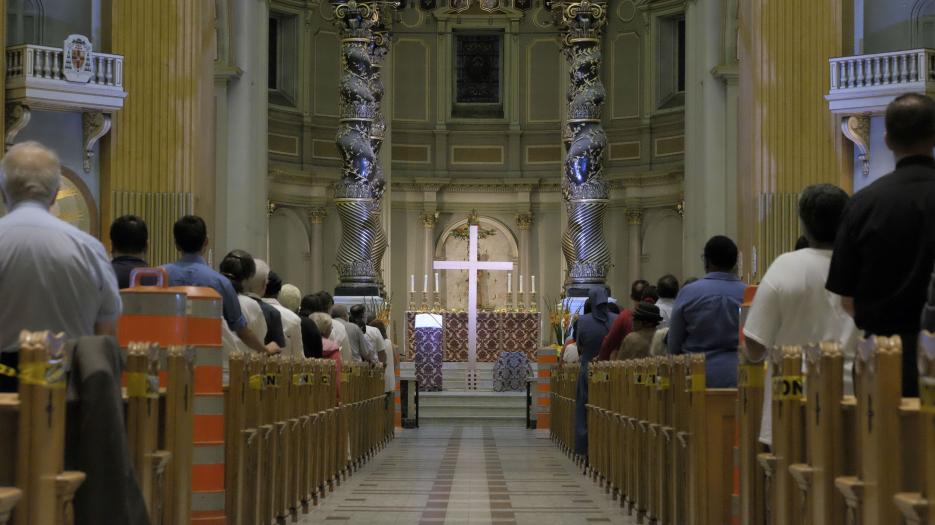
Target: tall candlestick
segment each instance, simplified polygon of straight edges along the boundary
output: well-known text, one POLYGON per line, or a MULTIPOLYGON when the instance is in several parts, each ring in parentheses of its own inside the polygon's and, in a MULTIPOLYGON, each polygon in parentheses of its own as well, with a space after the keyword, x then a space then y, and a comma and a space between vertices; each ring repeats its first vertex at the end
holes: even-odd
POLYGON ((521 294, 523 294, 523 275, 521 274, 520 273, 519 278, 518 293, 521 294))
POLYGON ((512 292, 512 273, 510 272, 508 272, 508 291, 507 289, 508 294, 511 294, 512 292))
POLYGON ((427 293, 429 291, 428 286, 428 274, 424 274, 423 287, 423 293, 427 293))
POLYGON ((536 293, 535 280, 535 275, 532 275, 531 278, 531 293, 534 294, 536 293))
POLYGON ((435 282, 435 293, 438 294, 439 292, 439 272, 435 272, 434 274, 435 282))
POLYGON ((414 274, 411 274, 410 285, 411 283, 411 288, 410 292, 413 293, 415 293, 415 278, 414 274))

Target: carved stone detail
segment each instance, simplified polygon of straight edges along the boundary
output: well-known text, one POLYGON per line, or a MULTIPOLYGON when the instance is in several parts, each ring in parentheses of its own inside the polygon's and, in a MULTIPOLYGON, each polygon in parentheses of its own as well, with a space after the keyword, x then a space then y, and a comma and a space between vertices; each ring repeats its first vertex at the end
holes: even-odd
POLYGON ((518 228, 522 231, 529 231, 534 221, 534 215, 531 213, 522 213, 516 216, 516 221, 518 228))
POLYGON ((563 251, 569 271, 567 286, 584 285, 600 285, 604 283, 611 260, 604 232, 604 220, 609 192, 608 184, 603 180, 603 167, 604 153, 607 147, 607 137, 601 125, 601 111, 606 95, 601 79, 601 33, 607 22, 606 2, 602 0, 566 0, 551 2, 553 17, 560 30, 563 51, 569 66, 568 106, 567 117, 561 129, 566 151, 562 182, 562 193, 568 215, 568 224, 563 236, 563 251))
POLYGON ((844 119, 841 126, 842 132, 846 138, 853 142, 858 153, 858 158, 861 162, 862 172, 865 177, 870 175, 870 115, 852 115, 844 119))
POLYGON ((322 207, 323 208, 313 208, 308 211, 308 216, 310 223, 315 224, 322 224, 327 216, 327 209, 322 207))
POLYGON ((641 225, 643 218, 643 214, 642 210, 638 209, 628 209, 626 212, 626 220, 628 225, 641 225))
POLYGON ((429 229, 434 228, 437 222, 437 213, 433 212, 427 212, 421 215, 421 219, 425 227, 425 228, 429 229))
POLYGON ((7 104, 5 128, 6 126, 5 141, 5 149, 8 150, 15 142, 16 137, 28 124, 31 118, 31 111, 29 107, 23 104, 7 104))

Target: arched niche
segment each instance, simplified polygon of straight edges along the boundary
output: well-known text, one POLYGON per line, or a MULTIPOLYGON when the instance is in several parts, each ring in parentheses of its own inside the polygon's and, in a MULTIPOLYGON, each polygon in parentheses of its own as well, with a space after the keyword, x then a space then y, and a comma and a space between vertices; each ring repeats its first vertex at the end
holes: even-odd
MULTIPOLYGON (((481 260, 518 262, 518 243, 514 233, 503 221, 487 216, 478 216, 479 231, 478 258, 481 260)), ((467 260, 468 252, 468 219, 461 219, 450 224, 445 228, 435 244, 435 260, 467 260)), ((478 308, 489 310, 512 303, 507 292, 507 273, 502 271, 495 272, 479 272, 478 283, 478 308)), ((442 304, 450 308, 466 310, 468 293, 468 274, 466 270, 447 270, 441 273, 441 287, 442 304)), ((513 286, 517 285, 517 275, 514 271, 513 286)))
POLYGON ((911 11, 911 48, 935 48, 935 0, 916 0, 911 11))
POLYGON ((291 283, 298 287, 304 293, 309 293, 310 279, 309 280, 310 246, 308 230, 304 216, 299 210, 287 207, 278 207, 269 219, 269 262, 271 269, 277 273, 284 283, 291 283))
POLYGON ((642 278, 655 282, 659 277, 670 273, 682 279, 682 272, 683 228, 682 217, 673 209, 649 209, 644 212, 644 218, 642 226, 641 261, 642 278))

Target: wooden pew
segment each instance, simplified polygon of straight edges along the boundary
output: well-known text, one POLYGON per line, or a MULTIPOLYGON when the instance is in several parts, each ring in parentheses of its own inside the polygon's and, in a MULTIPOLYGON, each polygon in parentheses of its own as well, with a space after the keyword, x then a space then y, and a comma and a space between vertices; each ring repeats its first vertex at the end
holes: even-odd
POLYGON ((916 464, 923 457, 919 445, 919 399, 901 398, 901 343, 898 337, 871 337, 859 344, 855 365, 857 401, 856 411, 860 450, 859 468, 856 475, 837 477, 835 484, 845 497, 849 523, 872 524, 899 523, 901 515, 894 501, 896 493, 917 491, 920 483, 916 464))
POLYGON ((22 497, 22 490, 12 487, 0 487, 0 525, 8 525, 15 505, 19 502, 22 497))
POLYGON ((916 462, 920 486, 918 492, 900 492, 894 498, 894 502, 909 525, 935 525, 935 477, 935 334, 923 331, 919 338, 918 353, 920 404, 919 438, 921 458, 916 462))
POLYGON ((794 511, 793 522, 800 523, 843 525, 846 511, 842 494, 834 488, 834 480, 848 472, 848 464, 853 465, 853 456, 856 450, 855 428, 845 426, 844 391, 844 355, 840 345, 835 343, 805 346, 804 353, 807 364, 806 389, 805 428, 807 454, 804 462, 791 464, 789 470, 799 490, 796 501, 801 503, 794 511))
POLYGON ((740 476, 739 483, 739 520, 742 525, 757 525, 765 522, 765 494, 764 479, 760 471, 757 456, 765 451, 765 447, 760 443, 759 439, 763 408, 765 368, 763 362, 756 363, 749 361, 745 351, 739 353, 738 386, 738 462, 740 476))
POLYGON ((657 401, 652 420, 650 431, 655 443, 654 465, 652 471, 655 478, 652 483, 653 503, 651 507, 651 519, 655 518, 656 522, 665 525, 672 523, 672 496, 670 482, 673 463, 672 447, 673 443, 673 403, 671 387, 672 359, 667 356, 655 358, 655 397, 657 401))
POLYGON ((688 356, 684 355, 672 356, 671 373, 671 386, 673 403, 672 430, 675 440, 672 453, 673 473, 670 477, 670 488, 672 496, 672 503, 671 512, 673 524, 681 525, 689 523, 689 492, 686 484, 689 468, 689 395, 687 378, 689 377, 688 356))
POLYGON ((758 459, 766 474, 766 524, 789 525, 793 524, 799 499, 798 489, 789 472, 789 466, 804 460, 804 419, 803 415, 804 389, 804 378, 802 374, 802 351, 800 347, 788 346, 772 349, 769 356, 773 372, 772 379, 772 452, 759 454, 758 459))

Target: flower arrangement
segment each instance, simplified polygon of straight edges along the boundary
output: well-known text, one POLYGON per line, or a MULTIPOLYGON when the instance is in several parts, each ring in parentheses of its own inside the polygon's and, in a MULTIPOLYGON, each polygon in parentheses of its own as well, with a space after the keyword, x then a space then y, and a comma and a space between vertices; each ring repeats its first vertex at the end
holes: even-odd
POLYGON ((545 298, 545 304, 547 305, 550 333, 554 338, 554 342, 559 345, 562 345, 564 341, 564 333, 572 321, 571 317, 571 313, 565 302, 553 300, 550 298, 545 298))

